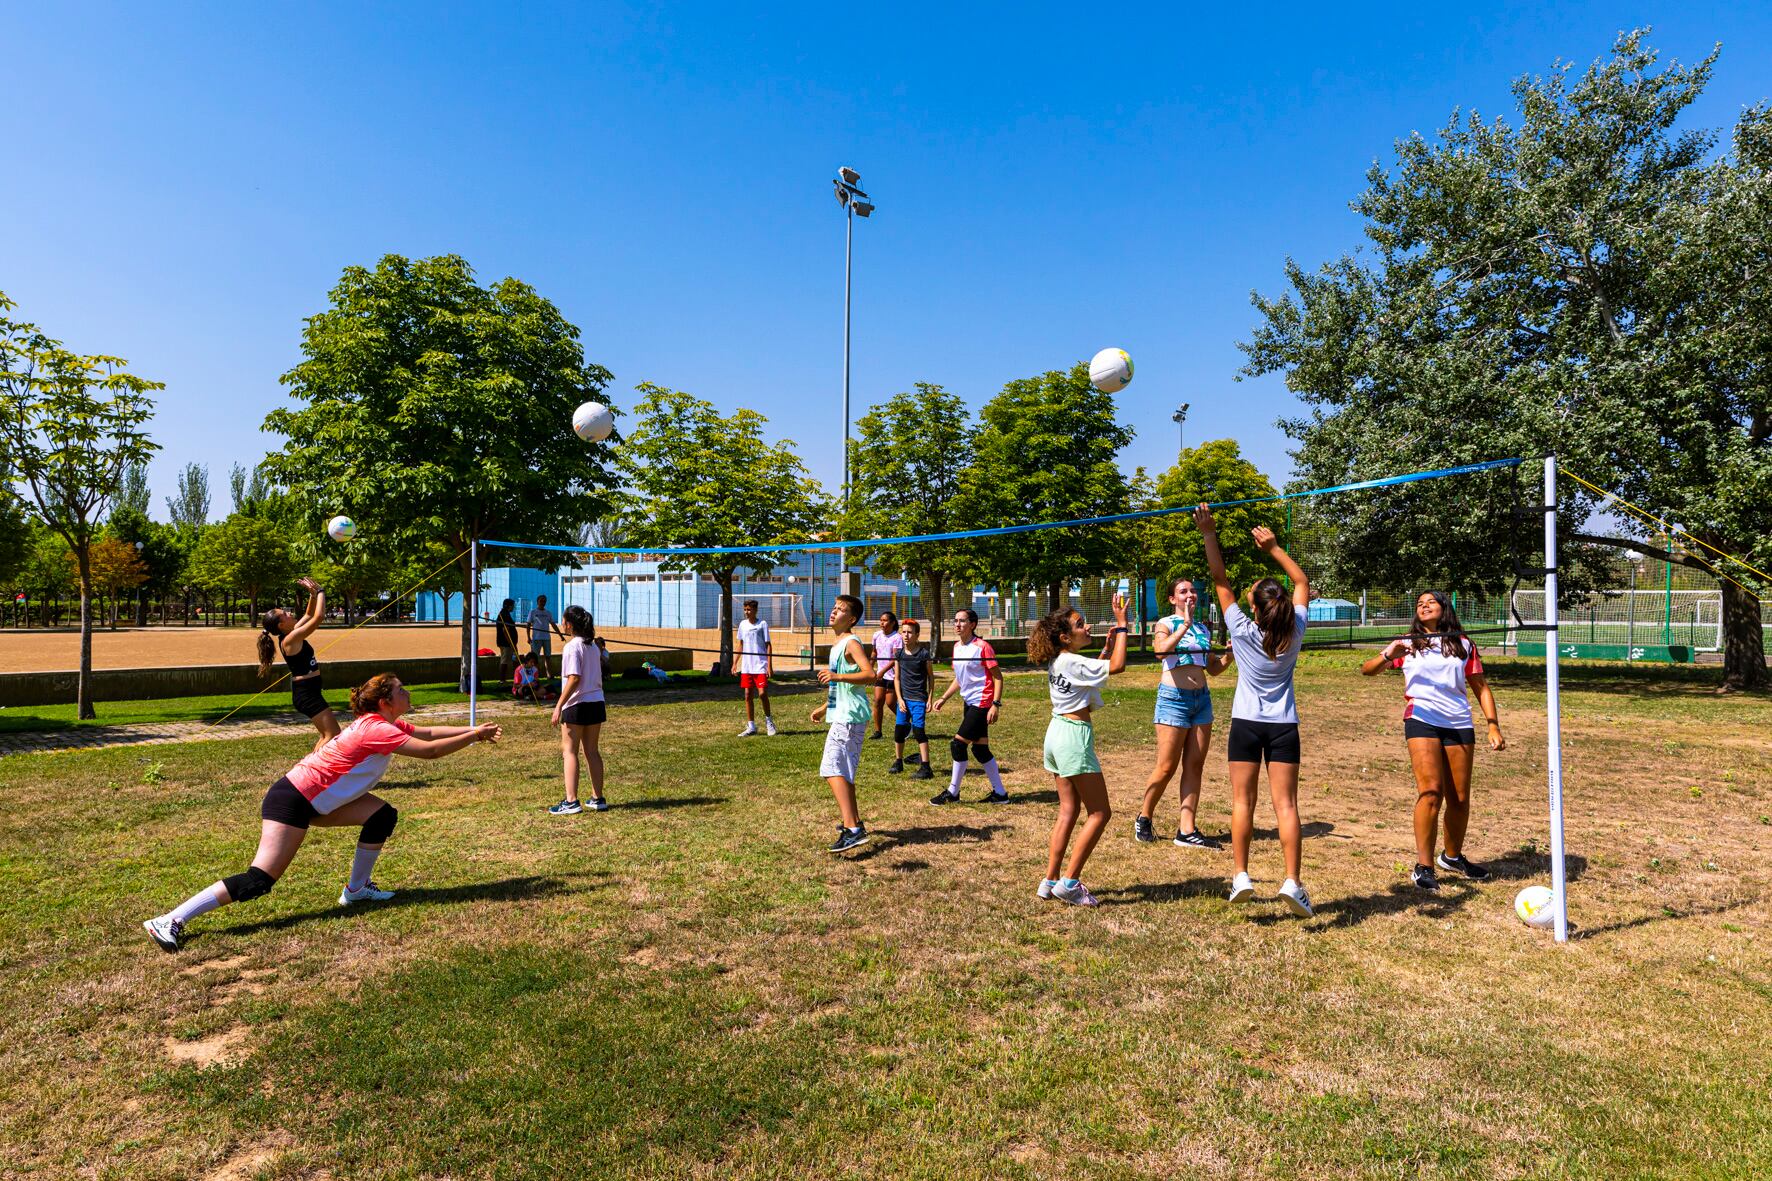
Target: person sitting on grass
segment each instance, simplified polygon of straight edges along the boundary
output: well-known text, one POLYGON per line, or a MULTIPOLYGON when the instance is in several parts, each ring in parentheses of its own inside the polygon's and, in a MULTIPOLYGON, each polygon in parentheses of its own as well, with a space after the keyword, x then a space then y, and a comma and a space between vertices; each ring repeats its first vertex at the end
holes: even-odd
POLYGON ((515 699, 542 703, 544 690, 541 685, 536 657, 534 653, 527 653, 522 658, 515 671, 512 682, 512 694, 515 699))
POLYGON ((185 925, 196 917, 230 903, 248 901, 268 894, 290 865, 311 827, 361 827, 347 882, 339 897, 339 906, 392 899, 395 893, 379 888, 369 875, 397 821, 397 809, 369 791, 384 776, 393 755, 436 760, 476 743, 497 741, 501 729, 495 723, 469 727, 416 727, 403 717, 411 708, 411 696, 395 675, 383 672, 352 691, 349 701, 355 718, 336 738, 307 756, 271 787, 261 803, 261 832, 256 853, 246 871, 220 879, 166 913, 144 921, 143 928, 162 949, 171 953, 179 948, 185 925))

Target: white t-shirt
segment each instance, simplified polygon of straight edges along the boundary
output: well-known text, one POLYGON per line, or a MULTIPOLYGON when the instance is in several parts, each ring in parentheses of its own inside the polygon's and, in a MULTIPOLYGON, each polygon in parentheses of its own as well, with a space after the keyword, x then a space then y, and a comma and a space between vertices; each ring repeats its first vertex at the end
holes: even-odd
POLYGON ((1161 658, 1164 670, 1168 671, 1180 666, 1189 665, 1206 667, 1209 653, 1203 650, 1211 648, 1212 635, 1209 627, 1197 619, 1184 626, 1183 616, 1172 615, 1161 621, 1160 626, 1166 625, 1171 632, 1180 631, 1184 632, 1175 649, 1161 658))
POLYGON ((760 618, 757 622, 741 621, 737 626, 740 654, 738 671, 743 674, 764 675, 769 672, 766 648, 771 644, 769 624, 760 618))
POLYGON ((1066 651, 1058 654, 1049 665, 1048 674, 1049 693, 1054 715, 1074 713, 1086 709, 1099 708, 1102 704, 1100 689, 1108 681, 1110 663, 1104 659, 1084 657, 1078 654, 1066 651))
POLYGON ((532 640, 539 641, 549 638, 556 621, 550 612, 545 608, 539 606, 531 610, 527 618, 527 624, 531 633, 532 640))
POLYGON ((876 632, 872 639, 876 665, 880 672, 882 681, 896 681, 897 663, 895 658, 903 646, 902 636, 895 630, 876 632))
POLYGON ((1467 638, 1463 641, 1469 655, 1462 660, 1440 637, 1433 637, 1421 652, 1410 651, 1391 661, 1391 667, 1401 669, 1404 675, 1406 703, 1404 717, 1435 726, 1453 729, 1472 729, 1474 720, 1467 694, 1467 675, 1483 675, 1484 670, 1475 645, 1467 638))
POLYGON ((1297 724, 1298 719, 1293 684, 1294 670, 1307 627, 1307 612, 1296 608, 1293 640, 1276 658, 1270 659, 1264 650, 1262 634, 1258 624, 1238 605, 1232 605, 1224 613, 1238 674, 1232 712, 1233 720, 1297 724))
POLYGON ((602 651, 594 643, 575 636, 567 642, 562 654, 561 673, 563 683, 575 674, 579 679, 576 689, 564 694, 560 704, 562 710, 578 703, 604 701, 602 651))
POLYGON ((953 672, 958 689, 964 704, 978 708, 987 708, 995 702, 995 682, 989 674, 999 666, 992 646, 980 637, 969 644, 955 642, 951 654, 953 672))

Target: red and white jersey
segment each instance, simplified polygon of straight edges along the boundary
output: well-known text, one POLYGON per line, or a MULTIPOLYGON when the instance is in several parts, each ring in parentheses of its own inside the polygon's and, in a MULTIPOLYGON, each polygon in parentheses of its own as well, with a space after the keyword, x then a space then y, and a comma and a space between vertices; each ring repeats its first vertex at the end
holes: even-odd
POLYGON ((1454 649, 1435 636, 1421 652, 1409 651, 1389 663, 1403 672, 1406 701, 1404 717, 1435 726, 1453 729, 1473 728, 1473 717, 1467 694, 1467 676, 1483 674, 1484 670, 1476 646, 1467 637, 1462 640, 1469 655, 1460 660, 1454 649))
POLYGON ((996 702, 996 684, 990 673, 999 667, 994 650, 987 641, 979 638, 969 644, 955 643, 952 652, 954 677, 963 701, 967 705, 986 709, 996 702))
POLYGON ((385 773, 393 753, 407 742, 416 728, 403 719, 388 720, 377 712, 358 716, 333 739, 301 760, 286 777, 320 814, 326 814, 368 792, 385 773))

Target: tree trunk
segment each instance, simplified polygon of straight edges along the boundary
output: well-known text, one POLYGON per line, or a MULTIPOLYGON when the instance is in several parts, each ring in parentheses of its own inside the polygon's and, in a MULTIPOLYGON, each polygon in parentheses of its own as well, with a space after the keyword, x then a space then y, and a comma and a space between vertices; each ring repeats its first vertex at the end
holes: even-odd
MULTIPOLYGON (((463 617, 461 621, 461 664, 458 691, 465 693, 470 691, 471 673, 474 650, 474 620, 477 613, 477 597, 473 571, 464 554, 461 569, 463 593, 463 617)), ((444 599, 443 621, 447 626, 447 595, 444 599)))
POLYGON ((92 628, 89 548, 78 545, 75 549, 80 581, 80 650, 77 689, 77 715, 80 720, 90 720, 96 717, 90 694, 92 650, 92 628))
POLYGON ((1064 606, 1068 605, 1068 597, 1065 593, 1065 584, 1061 581, 1055 580, 1048 585, 1047 592, 1047 614, 1058 611, 1064 606))
POLYGON ((732 675, 734 671, 733 648, 733 626, 732 615, 734 571, 727 570, 714 575, 720 588, 720 603, 718 619, 720 659, 722 671, 726 675, 732 675))
POLYGON ((136 626, 143 627, 148 626, 150 610, 150 601, 148 592, 143 588, 138 590, 135 617, 136 615, 136 626))
POLYGON ((1727 692, 1767 688, 1772 682, 1766 665, 1761 603, 1746 591, 1725 580, 1721 584, 1724 663, 1723 691, 1727 692))
POLYGON ((930 618, 931 628, 931 650, 939 657, 944 625, 947 613, 944 604, 944 577, 937 571, 926 571, 922 583, 926 597, 925 606, 930 618))

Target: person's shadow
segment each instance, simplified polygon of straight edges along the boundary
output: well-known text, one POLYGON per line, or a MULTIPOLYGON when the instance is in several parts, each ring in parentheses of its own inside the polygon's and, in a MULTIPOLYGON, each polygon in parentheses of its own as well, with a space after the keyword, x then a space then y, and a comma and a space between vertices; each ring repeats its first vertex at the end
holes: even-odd
POLYGON ((1103 892, 1098 898, 1102 906, 1114 906, 1144 903, 1169 903, 1191 898, 1207 898, 1221 896, 1225 889, 1225 880, 1222 875, 1206 877, 1196 877, 1174 882, 1142 883, 1103 892))
POLYGON ((563 874, 525 876, 439 887, 415 886, 396 890, 394 898, 384 902, 361 903, 348 907, 336 905, 220 928, 206 934, 250 935, 263 931, 278 931, 309 923, 336 921, 385 909, 417 905, 456 904, 480 901, 522 901, 585 893, 598 887, 599 882, 573 883, 578 879, 605 879, 613 875, 599 871, 563 874))
POLYGON ((848 859, 856 862, 870 860, 878 855, 898 849, 924 845, 949 844, 982 844, 993 840, 998 833, 1009 831, 1011 826, 1005 824, 990 823, 978 826, 971 826, 963 824, 915 827, 895 830, 875 830, 870 844, 848 859))

